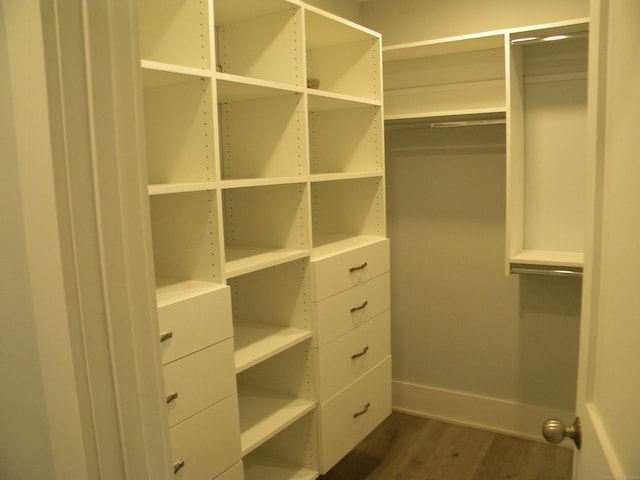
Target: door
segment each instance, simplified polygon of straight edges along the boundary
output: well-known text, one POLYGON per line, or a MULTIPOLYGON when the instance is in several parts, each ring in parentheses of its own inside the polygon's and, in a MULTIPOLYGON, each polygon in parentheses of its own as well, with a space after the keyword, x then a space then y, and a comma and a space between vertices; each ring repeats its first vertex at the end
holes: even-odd
POLYGON ((640 46, 640 0, 591 0, 590 58, 594 60, 590 67, 590 175, 591 186, 589 232, 595 232, 588 240, 585 267, 577 407, 577 414, 582 420, 582 448, 575 451, 574 480, 640 479, 640 439, 636 431, 640 423, 640 62, 637 57, 640 46))

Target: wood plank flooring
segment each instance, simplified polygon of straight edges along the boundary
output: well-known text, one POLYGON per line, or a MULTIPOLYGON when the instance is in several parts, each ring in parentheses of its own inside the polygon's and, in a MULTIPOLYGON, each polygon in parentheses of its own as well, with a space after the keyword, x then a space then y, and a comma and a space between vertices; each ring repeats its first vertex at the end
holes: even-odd
POLYGON ((394 412, 392 415, 320 480, 510 480, 571 480, 573 450, 509 436, 394 412))

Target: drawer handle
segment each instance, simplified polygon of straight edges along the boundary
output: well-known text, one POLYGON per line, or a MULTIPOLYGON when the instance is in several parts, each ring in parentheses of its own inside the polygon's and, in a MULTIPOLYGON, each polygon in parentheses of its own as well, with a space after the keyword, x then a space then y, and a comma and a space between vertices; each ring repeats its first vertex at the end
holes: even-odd
POLYGON ((351 358, 354 359, 358 358, 364 355, 368 352, 369 348, 368 346, 365 346, 361 352, 357 353, 351 355, 351 358))
POLYGON ((368 306, 368 301, 365 300, 361 305, 354 307, 351 308, 350 311, 352 313, 356 312, 363 309, 368 306))
POLYGON ((178 397, 178 393, 176 392, 170 392, 170 393, 166 395, 166 403, 168 404, 177 399, 178 397))
POLYGON ((369 403, 367 403, 362 410, 353 414, 353 418, 356 418, 366 413, 369 409, 371 404, 369 403))
POLYGON ((175 462, 173 466, 173 473, 176 474, 185 466, 185 462, 184 460, 180 460, 176 462, 175 462))
POLYGON ((173 333, 172 331, 168 331, 166 332, 162 332, 160 335, 160 341, 161 343, 173 337, 173 333))
POLYGON ((358 266, 350 267, 349 270, 350 273, 361 270, 367 267, 367 262, 365 262, 358 266))

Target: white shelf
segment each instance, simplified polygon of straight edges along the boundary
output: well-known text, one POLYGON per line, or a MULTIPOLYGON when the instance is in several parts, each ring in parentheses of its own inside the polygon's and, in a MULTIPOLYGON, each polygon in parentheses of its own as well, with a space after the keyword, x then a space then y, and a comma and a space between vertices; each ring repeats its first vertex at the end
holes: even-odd
POLYGON ((380 76, 381 68, 380 35, 376 33, 316 9, 309 8, 305 11, 307 79, 318 83, 317 91, 364 98, 380 102, 382 98, 380 76))
POLYGON ((220 240, 218 228, 217 203, 216 192, 207 190, 155 195, 149 196, 155 270, 157 276, 163 277, 215 282, 221 281, 220 240))
POLYGON ((379 171, 375 170, 370 171, 354 172, 326 173, 320 173, 312 174, 310 177, 311 182, 324 182, 344 180, 362 179, 371 178, 382 178, 383 174, 379 171))
POLYGON ((313 261, 316 261, 352 250, 360 248, 379 242, 385 238, 381 236, 364 236, 366 235, 353 236, 324 234, 324 235, 314 235, 314 246, 311 257, 313 261))
POLYGON ((299 175, 301 176, 281 177, 269 177, 265 178, 261 177, 234 179, 223 179, 220 183, 221 189, 230 189, 252 187, 257 187, 275 185, 299 184, 302 181, 307 181, 307 175, 299 175))
POLYGON ((309 412, 313 411, 316 405, 313 401, 297 398, 245 385, 238 385, 242 454, 246 455, 261 445, 309 412))
POLYGON ((226 261, 225 270, 227 278, 231 278, 285 263, 294 260, 304 258, 309 256, 310 250, 280 248, 282 249, 266 249, 247 247, 234 246, 226 248, 226 261))
POLYGON ((210 68, 211 53, 210 46, 209 18, 211 13, 208 9, 209 3, 198 0, 165 0, 160 4, 154 0, 138 0, 138 7, 139 15, 140 49, 141 57, 147 60, 199 68, 210 68))
POLYGON ((211 77, 211 71, 207 69, 147 60, 142 59, 141 66, 143 70, 143 84, 144 88, 155 88, 189 80, 189 77, 211 77))
POLYGON ((389 46, 382 48, 384 62, 386 62, 426 57, 431 56, 448 55, 458 53, 492 49, 503 47, 505 42, 504 31, 497 31, 453 37, 448 37, 434 40, 414 42, 389 46))
POLYGON ((234 321, 235 343, 235 357, 236 373, 239 373, 275 355, 312 337, 312 331, 257 322, 241 321, 234 321))
POLYGON ((559 251, 539 250, 527 249, 519 252, 511 256, 510 263, 514 264, 537 265, 575 267, 582 267, 584 262, 584 252, 559 251))
POLYGON ((293 85, 257 79, 225 73, 216 73, 218 101, 220 103, 227 103, 250 100, 276 97, 284 95, 290 95, 294 93, 302 93, 305 89, 293 85))
POLYGON ((178 183, 156 184, 152 184, 148 186, 148 195, 156 195, 177 193, 181 193, 201 191, 215 190, 215 182, 191 182, 189 183, 178 183))
POLYGON ((245 480, 314 480, 319 476, 318 472, 302 466, 277 458, 265 455, 260 455, 253 453, 244 459, 244 466, 245 480))
POLYGON ((315 49, 347 44, 380 37, 378 33, 329 13, 313 7, 307 6, 306 15, 306 45, 307 49, 315 49))
POLYGON ((174 279, 161 277, 156 279, 156 294, 158 306, 161 306, 199 296, 205 293, 226 289, 228 287, 222 284, 199 281, 174 279))
POLYGON ((367 105, 378 106, 383 105, 381 101, 368 98, 342 94, 314 89, 308 89, 309 112, 329 110, 344 110, 352 108, 358 108, 367 105))
POLYGON ((385 217, 384 176, 379 177, 371 177, 330 181, 312 182, 311 187, 312 221, 312 230, 314 239, 322 238, 326 235, 336 235, 345 237, 370 236, 386 236, 385 217))
POLYGON ((385 115, 385 126, 421 125, 426 126, 431 123, 437 122, 464 121, 505 120, 506 110, 503 106, 494 108, 478 109, 470 109, 451 111, 429 112, 406 113, 395 115, 385 115))

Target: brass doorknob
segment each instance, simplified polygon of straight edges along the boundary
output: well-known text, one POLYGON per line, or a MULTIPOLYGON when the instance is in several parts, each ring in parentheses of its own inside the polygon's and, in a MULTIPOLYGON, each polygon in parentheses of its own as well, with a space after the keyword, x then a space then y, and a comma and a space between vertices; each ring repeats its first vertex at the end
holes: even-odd
POLYGON ((572 425, 566 427, 560 420, 552 419, 545 421, 542 428, 543 437, 550 443, 557 444, 561 443, 565 438, 569 438, 573 440, 577 448, 580 449, 581 445, 581 425, 580 418, 576 417, 572 425))

